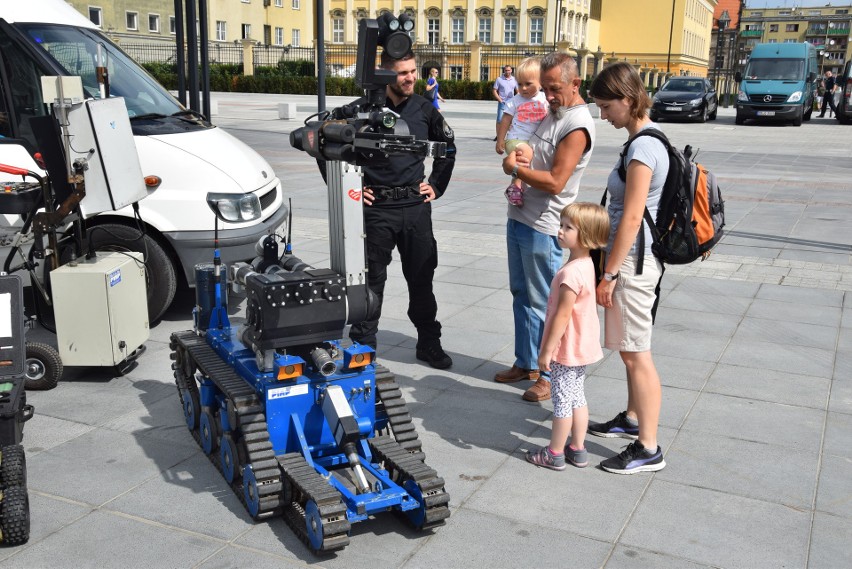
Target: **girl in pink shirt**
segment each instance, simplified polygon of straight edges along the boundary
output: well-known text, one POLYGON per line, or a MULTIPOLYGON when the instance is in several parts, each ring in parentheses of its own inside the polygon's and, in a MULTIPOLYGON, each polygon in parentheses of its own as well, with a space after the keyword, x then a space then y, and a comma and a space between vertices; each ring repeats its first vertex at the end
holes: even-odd
POLYGON ((590 249, 604 248, 608 241, 610 224, 607 212, 603 207, 592 203, 572 203, 562 210, 558 241, 561 248, 570 250, 570 257, 553 279, 547 305, 545 326, 538 360, 539 370, 551 372, 551 394, 554 407, 554 415, 550 445, 527 453, 526 460, 535 465, 556 470, 565 470, 567 461, 578 467, 585 467, 589 463, 584 445, 589 415, 584 392, 585 366, 603 358, 600 342, 600 326, 597 313, 595 296, 596 284, 594 265, 590 256, 590 249), (570 432, 572 444, 566 445, 570 432))

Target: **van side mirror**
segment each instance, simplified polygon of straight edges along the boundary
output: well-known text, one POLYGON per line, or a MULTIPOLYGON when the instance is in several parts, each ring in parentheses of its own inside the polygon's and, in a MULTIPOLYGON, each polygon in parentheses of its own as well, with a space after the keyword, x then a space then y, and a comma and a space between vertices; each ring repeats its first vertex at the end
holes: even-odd
POLYGON ((737 83, 740 83, 742 80, 742 74, 738 71, 736 72, 735 73, 734 78, 737 83))

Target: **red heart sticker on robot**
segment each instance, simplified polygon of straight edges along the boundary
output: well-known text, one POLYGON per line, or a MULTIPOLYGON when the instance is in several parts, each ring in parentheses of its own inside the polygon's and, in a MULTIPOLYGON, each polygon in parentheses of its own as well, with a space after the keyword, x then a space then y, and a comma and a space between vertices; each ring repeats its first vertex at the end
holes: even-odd
POLYGON ((354 189, 350 189, 348 192, 349 197, 355 201, 360 201, 361 195, 361 191, 354 189))

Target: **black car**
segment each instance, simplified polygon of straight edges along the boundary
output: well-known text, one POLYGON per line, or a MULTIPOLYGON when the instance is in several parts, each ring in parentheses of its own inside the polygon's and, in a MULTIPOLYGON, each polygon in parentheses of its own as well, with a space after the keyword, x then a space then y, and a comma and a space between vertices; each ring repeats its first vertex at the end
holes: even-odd
POLYGON ((654 121, 662 119, 675 119, 694 120, 702 123, 708 120, 714 120, 717 115, 718 101, 716 91, 710 82, 704 78, 692 77, 675 77, 668 80, 653 97, 653 105, 650 111, 650 118, 654 121))
POLYGON ((838 77, 836 83, 837 89, 840 93, 839 101, 837 105, 836 118, 842 124, 852 124, 852 60, 846 63, 842 76, 838 77))

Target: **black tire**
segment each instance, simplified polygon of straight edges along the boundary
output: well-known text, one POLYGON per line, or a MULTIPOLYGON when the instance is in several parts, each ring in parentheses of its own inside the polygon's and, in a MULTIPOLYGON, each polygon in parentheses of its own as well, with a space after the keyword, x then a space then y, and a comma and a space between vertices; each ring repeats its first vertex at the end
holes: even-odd
POLYGON ((808 107, 803 116, 803 120, 806 121, 810 121, 812 117, 813 109, 813 105, 812 105, 808 107))
POLYGON ((2 498, 0 498, 0 535, 0 541, 7 545, 19 545, 28 542, 30 531, 30 518, 28 496, 26 488, 22 486, 12 486, 2 491, 2 498))
POLYGON ((745 121, 745 119, 740 116, 742 115, 738 114, 737 114, 735 118, 735 124, 738 125, 743 125, 745 121))
POLYGON ((708 108, 706 104, 701 108, 701 113, 697 120, 697 122, 701 123, 705 123, 708 119, 708 111, 707 113, 708 108))
POLYGON ((50 345, 33 342, 26 342, 25 390, 50 390, 56 386, 63 373, 63 366, 58 351, 50 345))
POLYGON ((94 244, 97 251, 131 251, 140 252, 145 255, 149 324, 154 323, 164 314, 174 299, 177 283, 175 268, 168 254, 157 240, 146 234, 143 236, 138 229, 120 224, 104 223, 87 229, 89 238, 94 244))
POLYGON ((0 488, 6 488, 16 486, 26 487, 26 463, 25 452, 23 446, 19 444, 3 446, 0 450, 0 488))
POLYGON ((715 120, 717 119, 718 105, 718 103, 711 114, 708 116, 709 120, 715 120))

